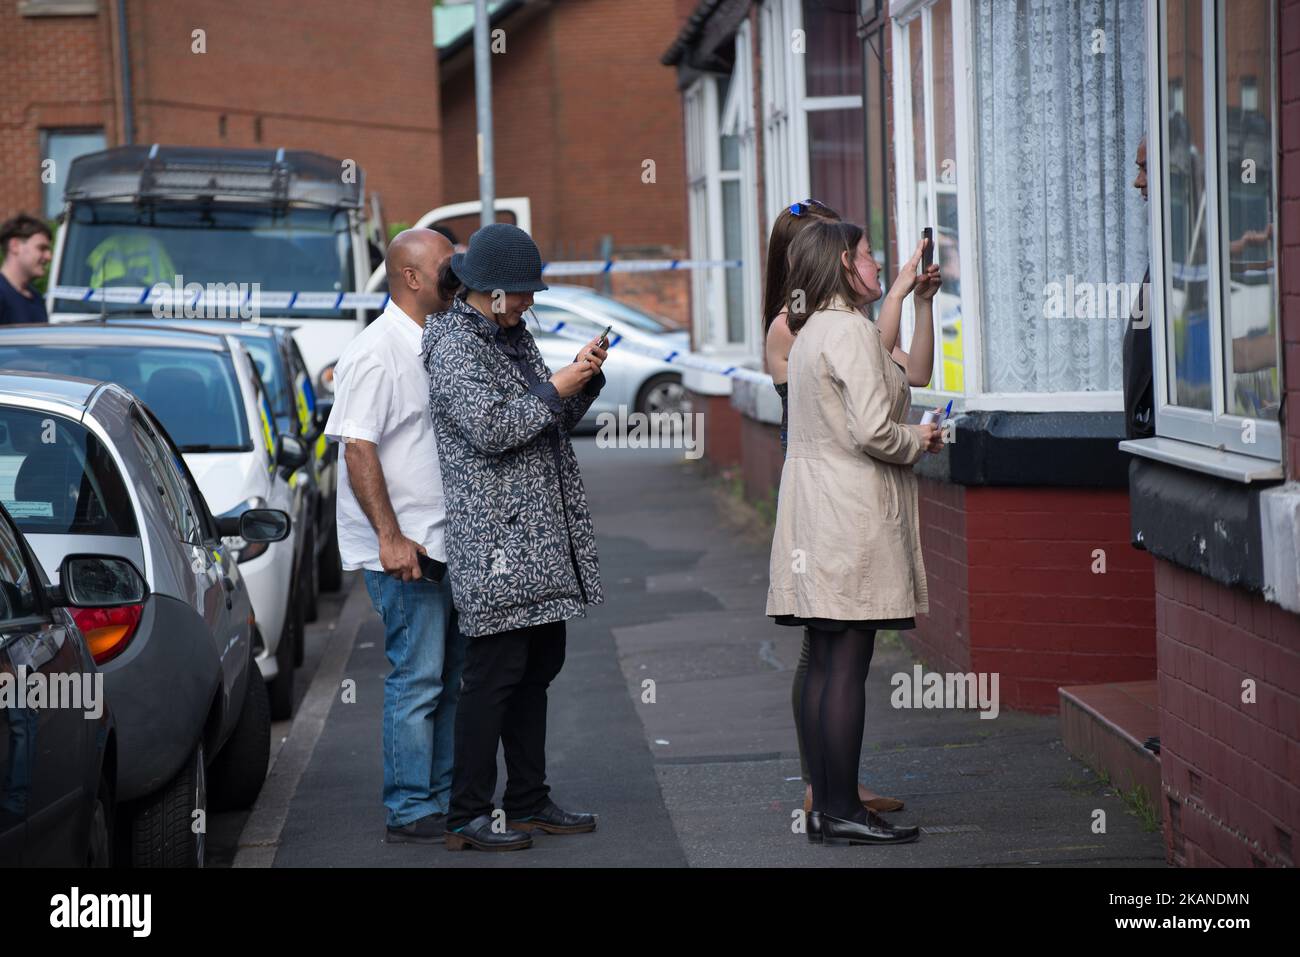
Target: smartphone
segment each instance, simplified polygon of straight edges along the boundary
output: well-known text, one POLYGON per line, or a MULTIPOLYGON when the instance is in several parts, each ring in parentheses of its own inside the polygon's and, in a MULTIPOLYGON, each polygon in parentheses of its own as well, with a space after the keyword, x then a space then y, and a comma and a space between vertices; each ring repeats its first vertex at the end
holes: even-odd
POLYGON ((602 349, 608 349, 609 345, 609 335, 612 329, 612 323, 611 325, 607 325, 600 338, 600 344, 602 349))
POLYGON ((442 562, 420 553, 417 557, 422 574, 422 579, 436 582, 440 582, 446 573, 447 565, 442 562))
POLYGON ((933 261, 933 234, 932 227, 923 227, 922 236, 924 243, 922 254, 921 267, 923 272, 929 268, 933 261))

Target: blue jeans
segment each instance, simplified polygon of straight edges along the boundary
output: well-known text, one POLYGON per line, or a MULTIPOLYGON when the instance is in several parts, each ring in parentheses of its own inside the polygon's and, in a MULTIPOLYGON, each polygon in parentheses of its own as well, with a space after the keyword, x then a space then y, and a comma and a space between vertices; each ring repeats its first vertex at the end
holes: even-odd
POLYGON ((385 623, 385 652, 392 669, 384 684, 383 742, 384 762, 383 798, 389 827, 400 827, 431 814, 448 812, 454 759, 454 722, 465 658, 466 640, 458 630, 448 577, 439 583, 421 580, 406 583, 385 573, 365 570, 365 581, 373 606, 385 623))

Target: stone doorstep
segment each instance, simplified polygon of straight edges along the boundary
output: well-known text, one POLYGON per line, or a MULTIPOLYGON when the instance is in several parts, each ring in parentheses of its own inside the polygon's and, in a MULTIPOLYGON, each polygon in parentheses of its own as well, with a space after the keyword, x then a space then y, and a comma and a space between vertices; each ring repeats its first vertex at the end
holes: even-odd
POLYGON ((1145 681, 1069 686, 1059 688, 1061 733, 1064 745, 1071 754, 1098 772, 1106 773, 1114 785, 1124 790, 1139 786, 1145 788, 1149 802, 1163 810, 1161 795, 1161 769, 1159 756, 1143 747, 1143 742, 1159 733, 1159 715, 1156 681, 1145 681))

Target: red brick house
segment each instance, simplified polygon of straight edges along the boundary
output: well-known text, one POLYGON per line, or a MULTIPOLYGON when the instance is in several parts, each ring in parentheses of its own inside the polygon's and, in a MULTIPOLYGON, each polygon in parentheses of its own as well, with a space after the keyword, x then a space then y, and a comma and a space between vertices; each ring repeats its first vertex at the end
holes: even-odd
POLYGON ((0 105, 0 160, 9 173, 0 184, 0 213, 56 209, 61 184, 42 181, 42 160, 55 159, 55 177, 75 155, 125 143, 129 115, 135 141, 210 146, 307 148, 354 160, 366 172, 368 189, 381 195, 390 220, 412 220, 443 198, 437 59, 433 49, 430 4, 414 0, 385 4, 382 18, 343 0, 320 0, 309 7, 286 0, 177 0, 167 3, 125 0, 125 30, 119 21, 117 0, 17 0, 0 5, 0 84, 7 93, 0 105))
MULTIPOLYGON (((1300 818, 1300 309, 1300 271, 1280 264, 1300 255, 1300 2, 1241 0, 1230 11, 1201 0, 1032 7, 996 0, 708 0, 697 4, 662 61, 676 69, 683 102, 691 256, 742 259, 742 268, 696 274, 691 281, 695 346, 732 364, 762 369, 758 297, 764 238, 782 207, 811 195, 865 225, 888 279, 929 224, 946 281, 935 308, 935 377, 913 395, 917 410, 951 402, 960 414, 950 446, 918 467, 931 610, 907 636, 916 654, 937 671, 1000 673, 1004 706, 1060 714, 1067 746, 1161 808, 1172 863, 1290 866, 1300 818), (1124 442, 1122 334, 1148 267, 1157 404, 1154 439, 1124 442), (1132 187, 1136 146, 1147 135, 1150 204, 1132 187), (1142 744, 1158 736, 1159 758, 1142 744)), ((770 387, 690 373, 685 382, 710 416, 706 454, 715 465, 739 468, 752 497, 773 496, 780 475, 779 403, 770 387)))
MULTIPOLYGON (((682 119, 673 77, 655 63, 658 55, 675 34, 682 20, 669 0, 635 4, 617 0, 507 0, 490 6, 490 24, 497 47, 492 57, 493 123, 496 195, 530 197, 534 237, 546 260, 683 257, 686 216, 679 199, 683 188, 682 119)), ((444 191, 448 202, 478 198, 476 109, 471 19, 464 15, 439 40, 444 191)), ((609 289, 677 322, 685 317, 687 279, 679 273, 611 274, 609 289)), ((467 236, 478 224, 468 219, 459 230, 467 236)))

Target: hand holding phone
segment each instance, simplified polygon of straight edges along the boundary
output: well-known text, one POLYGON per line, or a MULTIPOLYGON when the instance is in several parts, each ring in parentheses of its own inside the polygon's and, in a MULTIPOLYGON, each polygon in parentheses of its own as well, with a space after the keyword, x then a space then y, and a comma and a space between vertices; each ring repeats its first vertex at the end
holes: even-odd
POLYGON ((423 580, 440 582, 446 573, 447 565, 442 562, 432 558, 425 554, 419 554, 418 558, 423 580))

